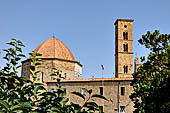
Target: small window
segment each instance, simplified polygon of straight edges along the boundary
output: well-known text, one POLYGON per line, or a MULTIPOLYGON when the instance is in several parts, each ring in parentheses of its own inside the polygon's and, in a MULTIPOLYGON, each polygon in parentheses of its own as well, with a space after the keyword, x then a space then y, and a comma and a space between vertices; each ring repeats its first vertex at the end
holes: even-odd
POLYGON ((64 73, 64 79, 66 79, 67 73, 64 73))
POLYGON ((125 106, 120 106, 120 113, 125 113, 125 106))
POLYGON ((64 94, 65 96, 67 92, 66 93, 66 88, 63 88, 64 94))
POLYGON ((123 40, 125 40, 126 34, 127 33, 123 32, 123 40))
POLYGON ((121 96, 125 96, 125 87, 121 87, 121 96))
POLYGON ((126 73, 128 73, 128 66, 125 67, 126 73))
POLYGON ((44 73, 42 72, 40 76, 40 83, 42 83, 44 78, 44 73))
POLYGON ((125 35, 127 35, 125 37, 127 38, 124 40, 128 40, 128 33, 127 31, 125 35))
POLYGON ((128 32, 123 32, 123 40, 128 40, 128 32))
POLYGON ((123 44, 123 51, 126 52, 126 44, 123 44))
POLYGON ((54 88, 53 89, 52 87, 51 92, 54 92, 54 88))
POLYGON ((103 87, 100 87, 100 95, 103 95, 103 87))
POLYGON ((123 44, 123 52, 128 52, 128 44, 123 44))
POLYGON ((85 95, 86 93, 86 88, 82 88, 82 95, 85 95))
POLYGON ((116 109, 114 109, 114 113, 118 113, 118 110, 116 109))
POLYGON ((123 65, 125 66, 123 66, 124 74, 127 73, 128 73, 128 66, 123 65))

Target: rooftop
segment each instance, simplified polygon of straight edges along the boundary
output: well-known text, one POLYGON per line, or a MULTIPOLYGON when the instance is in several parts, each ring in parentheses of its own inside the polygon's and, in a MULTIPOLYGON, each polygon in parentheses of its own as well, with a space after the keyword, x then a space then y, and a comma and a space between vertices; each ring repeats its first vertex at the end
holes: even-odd
POLYGON ((114 24, 115 25, 116 25, 118 21, 122 21, 133 22, 135 20, 129 19, 117 19, 114 24))
POLYGON ((66 60, 75 61, 75 59, 73 55, 69 49, 68 49, 66 45, 64 45, 64 43, 55 37, 53 37, 49 39, 44 42, 37 47, 34 52, 39 53, 43 54, 41 55, 43 56, 38 56, 38 58, 56 58, 66 60))
MULTIPOLYGON (((130 81, 134 79, 132 78, 89 78, 87 79, 73 79, 67 80, 63 79, 62 78, 61 83, 71 83, 74 82, 72 83, 81 82, 106 82, 111 81, 109 82, 114 81, 130 81)), ((44 82, 48 83, 55 83, 58 81, 54 80, 51 80, 47 81, 44 82)))

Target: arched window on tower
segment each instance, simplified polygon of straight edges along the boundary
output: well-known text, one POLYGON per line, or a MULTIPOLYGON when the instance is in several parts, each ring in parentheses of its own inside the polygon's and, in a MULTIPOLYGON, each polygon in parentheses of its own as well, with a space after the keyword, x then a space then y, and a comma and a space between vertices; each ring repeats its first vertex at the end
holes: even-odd
POLYGON ((128 44, 126 44, 126 52, 128 52, 128 44))
POLYGON ((125 44, 123 44, 123 52, 125 52, 125 44))
POLYGON ((128 66, 124 65, 123 67, 124 73, 128 73, 128 66))
POLYGON ((128 32, 123 32, 123 40, 128 40, 128 32))
POLYGON ((125 35, 126 39, 124 40, 128 40, 128 33, 127 31, 125 35))
POLYGON ((128 66, 126 66, 126 73, 128 73, 128 66))
POLYGON ((123 44, 123 52, 128 52, 128 44, 123 44))
POLYGON ((126 34, 127 33, 123 32, 123 40, 125 40, 126 34))

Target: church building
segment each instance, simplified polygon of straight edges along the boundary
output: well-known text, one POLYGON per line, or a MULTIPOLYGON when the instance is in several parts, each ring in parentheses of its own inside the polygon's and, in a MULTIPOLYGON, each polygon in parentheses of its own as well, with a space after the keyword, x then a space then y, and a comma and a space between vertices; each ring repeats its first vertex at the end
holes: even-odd
MULTIPOLYGON (((93 78, 83 79, 81 78, 82 72, 82 64, 76 60, 71 52, 60 40, 55 37, 50 38, 38 46, 34 51, 42 54, 42 56, 37 56, 37 58, 41 58, 43 60, 39 66, 35 69, 40 71, 37 78, 37 82, 46 84, 46 88, 50 91, 56 90, 56 80, 54 76, 50 76, 53 72, 53 67, 60 71, 63 78, 61 81, 62 88, 64 88, 67 97, 73 102, 82 104, 82 100, 76 96, 70 93, 74 91, 80 92, 84 95, 84 89, 92 89, 94 93, 102 95, 106 97, 108 101, 98 99, 94 100, 103 108, 104 113, 132 113, 134 109, 133 104, 129 97, 133 90, 132 86, 130 86, 132 79, 132 73, 134 72, 133 67, 133 20, 127 19, 117 19, 114 24, 115 26, 115 78, 93 78)), ((29 68, 31 64, 30 57, 28 59, 22 62, 22 76, 32 80, 30 73, 30 69, 29 68)), ((137 63, 139 64, 138 60, 136 60, 137 63)))

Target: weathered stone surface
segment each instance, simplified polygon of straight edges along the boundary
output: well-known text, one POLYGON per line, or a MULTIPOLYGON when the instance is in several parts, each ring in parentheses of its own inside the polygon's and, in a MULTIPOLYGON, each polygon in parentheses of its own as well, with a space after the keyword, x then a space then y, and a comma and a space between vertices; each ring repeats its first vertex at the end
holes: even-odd
MULTIPOLYGON (((100 94, 100 87, 103 87, 103 94, 108 100, 109 101, 105 101, 98 99, 93 99, 99 104, 97 105, 103 106, 104 110, 105 113, 114 113, 114 110, 118 110, 120 107, 121 106, 125 106, 125 109, 126 113, 132 113, 133 109, 133 104, 131 100, 130 101, 129 96, 132 92, 132 88, 130 85, 130 83, 132 79, 117 78, 108 78, 110 79, 105 78, 101 79, 86 79, 68 80, 62 80, 61 82, 62 88, 66 88, 66 96, 69 97, 70 101, 73 102, 78 103, 82 105, 83 100, 80 98, 72 94, 71 93, 71 92, 76 91, 82 93, 82 88, 92 89, 94 94, 100 94), (123 96, 121 96, 121 87, 125 87, 125 95, 123 96)), ((53 89, 54 89, 55 91, 56 87, 55 85, 56 81, 46 81, 47 85, 49 91, 53 89)))
POLYGON ((133 69, 133 20, 121 19, 117 19, 115 23, 115 76, 119 78, 126 77, 132 77, 133 69), (128 72, 126 73, 124 73, 124 66, 128 66, 128 72), (124 51, 124 46, 122 45, 127 44, 128 46, 128 50, 126 51, 124 51), (123 34, 124 32, 128 33, 127 38, 129 39, 124 39, 124 35, 123 34))

